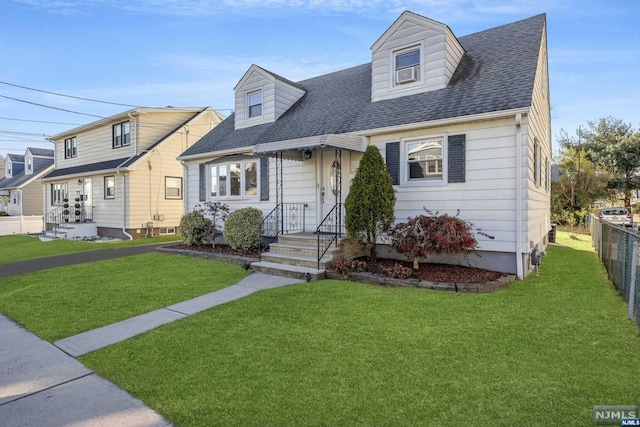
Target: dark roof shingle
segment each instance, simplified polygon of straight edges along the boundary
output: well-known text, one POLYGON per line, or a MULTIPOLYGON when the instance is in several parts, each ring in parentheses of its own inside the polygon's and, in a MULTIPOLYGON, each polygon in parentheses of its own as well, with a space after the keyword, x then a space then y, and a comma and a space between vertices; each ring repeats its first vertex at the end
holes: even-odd
POLYGON ((252 146, 257 144, 329 134, 348 133, 512 109, 530 107, 539 52, 546 19, 546 15, 542 14, 527 19, 458 38, 465 52, 447 87, 443 89, 386 100, 371 102, 371 64, 365 64, 296 83, 307 91, 299 100, 274 122, 253 127, 234 130, 234 114, 229 117, 181 155, 188 156, 252 146))

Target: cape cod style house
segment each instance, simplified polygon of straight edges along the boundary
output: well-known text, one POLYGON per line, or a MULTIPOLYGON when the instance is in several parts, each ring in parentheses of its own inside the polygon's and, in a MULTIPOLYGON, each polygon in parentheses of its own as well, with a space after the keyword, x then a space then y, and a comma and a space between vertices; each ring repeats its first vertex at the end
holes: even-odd
POLYGON ((135 238, 161 234, 176 234, 183 211, 183 167, 175 158, 216 126, 224 118, 210 108, 137 108, 78 127, 50 137, 55 146, 55 169, 41 180, 45 185, 45 225, 48 235, 70 238, 99 236, 121 238, 135 238))
POLYGON ((495 239, 477 235, 480 256, 469 257, 472 265, 525 277, 531 270, 531 252, 545 249, 550 225, 549 167, 551 155, 550 114, 545 14, 458 38, 446 24, 406 11, 373 44, 369 63, 295 83, 253 64, 235 86, 235 112, 180 156, 186 167, 185 210, 204 200, 225 202, 233 209, 251 206, 264 211, 266 234, 278 238, 254 269, 279 269, 285 275, 306 272, 320 275, 331 260, 324 254, 327 244, 341 239, 343 213, 342 206, 366 145, 375 145, 384 157, 396 191, 395 215, 397 223, 424 212, 424 208, 441 213, 458 214, 495 239), (306 250, 301 240, 291 240, 296 234, 316 233, 306 250))
POLYGON ((43 215, 42 190, 41 178, 53 169, 54 157, 53 149, 27 148, 24 155, 8 154, 5 160, 4 169, 4 178, 0 178, 0 209, 6 212, 11 216, 36 216, 43 215))

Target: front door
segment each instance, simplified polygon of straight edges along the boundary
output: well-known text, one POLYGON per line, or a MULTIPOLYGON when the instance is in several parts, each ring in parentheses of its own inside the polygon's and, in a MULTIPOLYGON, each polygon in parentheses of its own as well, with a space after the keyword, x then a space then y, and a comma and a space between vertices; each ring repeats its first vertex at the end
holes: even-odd
POLYGON ((84 214, 84 220, 92 220, 92 201, 93 197, 92 190, 92 178, 85 178, 83 186, 82 203, 84 214))
POLYGON ((318 181, 319 199, 318 226, 321 222, 327 216, 338 202, 343 202, 345 194, 339 190, 342 182, 343 167, 341 156, 336 156, 336 150, 332 149, 328 149, 320 151, 318 170, 320 175, 318 181))

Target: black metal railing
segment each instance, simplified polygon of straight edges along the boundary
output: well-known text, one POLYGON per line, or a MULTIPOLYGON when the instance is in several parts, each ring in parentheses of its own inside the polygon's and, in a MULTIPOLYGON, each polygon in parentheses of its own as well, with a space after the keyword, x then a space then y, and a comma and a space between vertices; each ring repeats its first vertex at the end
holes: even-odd
POLYGON ((337 203, 325 217, 316 230, 317 238, 317 258, 318 271, 320 268, 320 261, 334 242, 337 246, 339 238, 342 236, 342 203, 337 203))
POLYGON ((306 208, 309 206, 305 203, 283 203, 278 205, 269 213, 264 218, 259 231, 261 235, 259 246, 259 261, 263 252, 267 250, 270 244, 276 242, 278 235, 299 231, 304 231, 306 216, 306 208))
POLYGON ((53 210, 49 211, 44 217, 44 225, 46 231, 52 231, 56 236, 59 228, 68 223, 81 222, 92 222, 93 218, 93 211, 92 206, 83 206, 79 209, 80 215, 75 215, 76 209, 72 207, 66 209, 62 206, 56 206, 53 210), (65 209, 69 213, 65 214, 65 209))

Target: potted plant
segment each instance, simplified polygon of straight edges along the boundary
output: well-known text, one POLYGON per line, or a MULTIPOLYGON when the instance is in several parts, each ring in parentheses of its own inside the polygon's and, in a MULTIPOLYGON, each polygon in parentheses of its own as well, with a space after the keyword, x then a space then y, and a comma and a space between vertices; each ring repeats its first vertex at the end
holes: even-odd
POLYGON ((64 198, 63 201, 63 209, 64 207, 63 213, 64 217, 64 221, 68 223, 69 219, 68 217, 70 213, 69 208, 68 198, 64 198))
POLYGON ((80 198, 76 197, 75 199, 75 203, 74 205, 75 211, 74 213, 76 217, 75 221, 78 222, 80 222, 81 209, 80 211, 81 206, 79 202, 80 202, 80 198))

